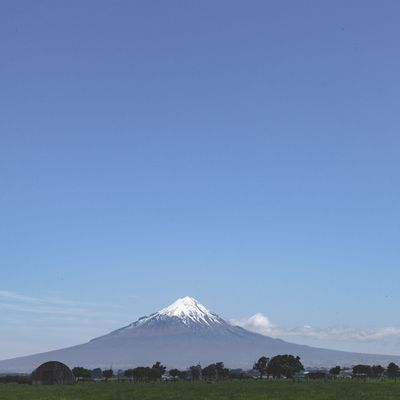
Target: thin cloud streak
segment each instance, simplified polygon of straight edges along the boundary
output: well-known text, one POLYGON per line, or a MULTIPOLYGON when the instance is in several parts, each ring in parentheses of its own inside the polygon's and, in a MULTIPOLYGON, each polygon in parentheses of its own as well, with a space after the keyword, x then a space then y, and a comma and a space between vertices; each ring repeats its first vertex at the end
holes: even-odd
POLYGON ((101 318, 113 316, 113 317, 117 316, 115 312, 112 313, 104 310, 102 306, 98 304, 83 303, 52 297, 33 297, 10 291, 0 290, 0 309, 9 310, 23 313, 47 315, 71 316, 80 317, 101 318))
POLYGON ((90 311, 86 309, 74 308, 67 308, 44 306, 39 306, 19 305, 7 303, 0 303, 0 308, 5 309, 28 313, 49 314, 73 315, 80 315, 84 316, 89 314, 94 315, 90 311))
MULTIPOLYGON (((20 302, 32 304, 50 304, 66 306, 81 306, 83 305, 88 307, 97 306, 100 304, 96 303, 84 303, 65 299, 56 297, 35 297, 23 295, 19 293, 4 290, 0 290, 0 301, 5 300, 20 302)), ((115 307, 114 305, 111 306, 115 307)))
POLYGON ((231 323, 242 327, 253 332, 268 336, 279 337, 289 337, 293 336, 300 337, 305 337, 322 340, 345 341, 357 341, 364 342, 381 340, 389 337, 400 336, 400 327, 393 327, 371 328, 366 329, 360 328, 342 326, 338 326, 323 328, 316 328, 308 325, 297 327, 286 327, 273 324, 267 317, 260 313, 258 313, 248 318, 242 319, 231 320, 231 323))

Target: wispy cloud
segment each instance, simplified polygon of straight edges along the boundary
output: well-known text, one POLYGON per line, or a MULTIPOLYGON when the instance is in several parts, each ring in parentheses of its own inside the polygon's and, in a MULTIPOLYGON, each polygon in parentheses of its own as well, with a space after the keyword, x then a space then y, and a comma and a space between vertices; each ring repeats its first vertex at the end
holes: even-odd
POLYGON ((344 341, 375 341, 395 336, 400 336, 400 327, 393 327, 371 328, 366 329, 360 328, 342 326, 338 326, 322 328, 318 328, 308 325, 293 327, 278 326, 270 321, 268 317, 260 313, 258 313, 248 318, 233 320, 231 322, 248 330, 265 335, 275 337, 305 337, 323 340, 344 341))
POLYGON ((54 294, 39 296, 33 296, 6 290, 0 290, 0 359, 8 358, 66 347, 84 342, 127 324, 126 317, 122 309, 110 303, 104 304, 74 301, 54 294))
POLYGON ((89 308, 76 302, 62 299, 42 297, 42 298, 23 295, 15 292, 0 290, 0 308, 16 311, 29 313, 46 314, 77 315, 86 315, 92 312, 89 308))
POLYGON ((115 310, 111 311, 110 308, 116 308, 111 305, 107 305, 107 309, 103 306, 97 303, 88 303, 73 301, 67 299, 43 296, 44 297, 37 297, 29 296, 11 291, 0 290, 0 309, 15 311, 23 313, 58 316, 73 317, 87 317, 94 318, 99 317, 116 316, 115 310))

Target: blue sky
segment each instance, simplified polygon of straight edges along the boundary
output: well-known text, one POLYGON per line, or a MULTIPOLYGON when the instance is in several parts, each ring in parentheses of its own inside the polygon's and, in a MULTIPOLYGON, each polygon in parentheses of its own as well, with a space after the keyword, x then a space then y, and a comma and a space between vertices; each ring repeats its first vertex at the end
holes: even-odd
POLYGON ((398 23, 400 4, 396 1, 216 1, 3 1, 0 6, 0 269, 0 359, 80 343, 158 309, 185 295, 191 295, 222 316, 255 329, 305 343, 336 348, 400 354, 399 290, 400 142, 398 23), (247 319, 258 312, 264 318, 247 319))

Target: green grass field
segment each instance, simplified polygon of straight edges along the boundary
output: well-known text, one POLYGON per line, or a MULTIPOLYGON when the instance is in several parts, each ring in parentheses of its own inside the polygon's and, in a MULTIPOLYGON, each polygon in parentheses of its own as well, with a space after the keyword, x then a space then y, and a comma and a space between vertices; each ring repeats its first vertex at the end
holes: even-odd
POLYGON ((308 400, 318 399, 325 400, 371 400, 392 400, 400 398, 400 382, 387 381, 383 382, 377 381, 360 382, 352 381, 339 381, 335 382, 329 381, 296 382, 288 381, 228 381, 209 384, 203 382, 193 383, 182 382, 178 383, 133 383, 89 383, 70 386, 35 386, 8 384, 0 386, 0 400, 130 400, 134 399, 141 400, 159 399, 166 400, 179 400, 188 399, 199 400, 234 399, 257 400, 261 399, 276 400, 291 400, 295 399, 308 400))

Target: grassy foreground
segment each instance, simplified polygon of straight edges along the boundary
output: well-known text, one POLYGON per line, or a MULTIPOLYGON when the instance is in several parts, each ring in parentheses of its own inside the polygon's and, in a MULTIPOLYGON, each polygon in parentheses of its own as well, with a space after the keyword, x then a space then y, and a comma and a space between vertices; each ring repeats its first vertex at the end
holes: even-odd
POLYGON ((388 400, 400 399, 400 382, 386 381, 369 381, 365 382, 347 381, 319 381, 303 382, 281 381, 227 381, 208 384, 204 382, 190 383, 186 382, 166 383, 143 383, 139 384, 121 383, 89 383, 70 386, 34 386, 9 384, 0 386, 0 400, 136 400, 148 400, 152 399, 173 400, 189 399, 198 400, 214 400, 232 399, 255 400, 291 400, 295 399, 308 400, 318 399, 325 400, 362 400, 388 400))

